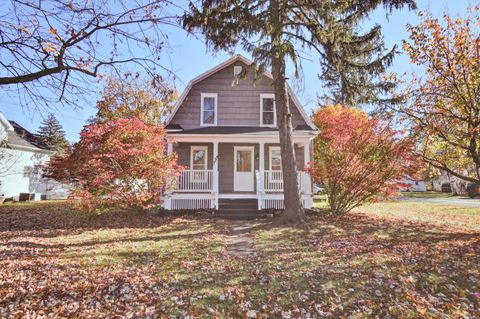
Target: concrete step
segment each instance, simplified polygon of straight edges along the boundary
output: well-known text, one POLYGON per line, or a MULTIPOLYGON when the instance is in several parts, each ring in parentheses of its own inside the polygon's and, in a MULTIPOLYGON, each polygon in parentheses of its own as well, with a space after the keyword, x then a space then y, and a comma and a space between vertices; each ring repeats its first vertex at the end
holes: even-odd
POLYGON ((256 208, 254 209, 221 209, 217 210, 218 213, 227 214, 242 214, 249 215, 249 214, 253 215, 257 215, 262 213, 262 212, 256 209, 256 208))
POLYGON ((266 218, 267 214, 262 213, 259 211, 258 213, 254 214, 247 214, 227 213, 223 213, 218 211, 211 215, 211 218, 218 218, 234 220, 250 220, 262 218, 266 218))

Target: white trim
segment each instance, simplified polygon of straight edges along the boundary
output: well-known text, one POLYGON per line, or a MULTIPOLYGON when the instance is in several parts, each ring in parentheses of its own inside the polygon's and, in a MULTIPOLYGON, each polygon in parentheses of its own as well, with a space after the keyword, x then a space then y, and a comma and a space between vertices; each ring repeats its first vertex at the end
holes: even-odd
MULTIPOLYGON (((240 150, 247 150, 251 152, 251 165, 252 185, 252 189, 246 191, 252 191, 252 193, 255 189, 255 147, 253 146, 234 146, 234 159, 233 166, 234 164, 233 184, 234 192, 236 192, 235 187, 235 180, 237 172, 237 151, 240 150)), ((243 190, 239 190, 237 191, 241 191, 243 190)))
POLYGON ((275 96, 274 94, 266 93, 262 93, 264 94, 260 94, 260 126, 263 127, 275 127, 277 126, 276 119, 276 107, 275 96), (264 110, 263 107, 263 103, 264 99, 272 99, 273 101, 273 124, 264 124, 263 121, 263 114, 264 110))
POLYGON ((217 118, 218 94, 216 93, 201 93, 201 101, 200 120, 200 126, 204 127, 211 126, 217 126, 217 118), (203 119, 204 113, 204 99, 206 98, 213 98, 215 99, 214 108, 214 123, 212 124, 208 123, 204 123, 204 117, 203 119))
MULTIPOLYGON (((192 143, 210 143, 214 142, 225 143, 247 143, 255 144, 260 142, 269 143, 279 143, 279 136, 277 131, 276 133, 271 135, 259 134, 242 134, 222 135, 200 134, 188 134, 170 135, 174 140, 177 143, 187 142, 192 143)), ((293 139, 293 143, 304 143, 308 142, 316 136, 311 134, 307 135, 304 134, 300 135, 294 134, 293 139)))
POLYGON ((7 144, 8 148, 17 150, 33 152, 34 153, 40 153, 50 155, 54 154, 54 151, 42 149, 36 147, 32 147, 20 145, 12 144, 7 142, 7 144))
MULTIPOLYGON (((201 74, 190 81, 180 97, 179 97, 166 121, 165 126, 169 124, 177 112, 179 108, 185 100, 193 85, 199 82, 213 74, 221 70, 235 62, 240 61, 248 65, 250 65, 254 62, 240 55, 236 55, 222 63, 201 74)), ((288 83, 287 85, 288 92, 294 103, 307 125, 316 131, 318 130, 307 115, 300 102, 288 83)), ((273 80, 272 74, 268 72, 264 72, 265 76, 273 80)))

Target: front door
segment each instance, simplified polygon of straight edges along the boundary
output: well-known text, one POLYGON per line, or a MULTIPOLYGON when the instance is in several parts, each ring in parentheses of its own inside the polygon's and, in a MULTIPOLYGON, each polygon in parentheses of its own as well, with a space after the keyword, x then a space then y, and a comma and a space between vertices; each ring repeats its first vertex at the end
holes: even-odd
POLYGON ((254 147, 246 146, 238 146, 234 148, 234 191, 253 192, 254 190, 254 147))

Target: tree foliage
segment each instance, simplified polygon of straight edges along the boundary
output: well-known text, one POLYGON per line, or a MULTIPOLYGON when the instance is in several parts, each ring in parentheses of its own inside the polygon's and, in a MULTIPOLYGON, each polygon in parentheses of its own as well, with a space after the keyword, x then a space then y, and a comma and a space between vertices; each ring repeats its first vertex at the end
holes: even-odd
POLYGON ((74 145, 70 155, 52 158, 49 168, 51 176, 61 181, 72 183, 75 187, 71 194, 72 199, 78 200, 79 207, 90 212, 97 211, 113 206, 127 208, 144 209, 150 209, 162 203, 164 192, 169 189, 171 180, 177 173, 179 168, 174 154, 168 155, 166 149, 166 131, 161 127, 153 127, 136 118, 121 118, 101 124, 87 125, 81 133, 80 141, 74 145))
POLYGON ((53 113, 49 113, 47 117, 43 120, 40 126, 37 131, 37 135, 42 141, 53 149, 56 153, 62 154, 69 151, 69 143, 65 136, 65 132, 61 124, 53 113))
POLYGON ((281 52, 293 61, 297 71, 300 67, 301 50, 305 49, 318 55, 323 70, 319 77, 330 91, 329 95, 335 102, 350 105, 373 103, 380 104, 398 102, 399 98, 390 94, 396 83, 383 76, 392 62, 397 50, 396 45, 388 50, 385 46, 380 25, 375 25, 366 31, 362 31, 362 24, 374 10, 381 6, 390 11, 407 6, 411 9, 417 8, 414 0, 386 0, 320 1, 301 0, 289 1, 246 0, 240 1, 218 0, 203 0, 200 7, 194 0, 190 5, 191 13, 185 16, 185 23, 188 28, 198 27, 206 36, 208 46, 214 50, 236 50, 239 46, 251 53, 262 71, 271 65, 271 52, 276 43, 272 43, 270 36, 274 28, 271 9, 273 1, 277 3, 280 11, 279 29, 281 52))
POLYGON ((392 128, 392 125, 376 118, 369 118, 367 114, 360 110, 337 105, 317 110, 313 116, 313 121, 320 128, 320 133, 314 142, 314 160, 311 164, 309 170, 314 179, 324 185, 332 213, 339 215, 343 214, 364 203, 374 201, 380 198, 392 195, 402 187, 407 186, 403 181, 406 176, 414 177, 420 169, 419 159, 414 151, 414 144, 411 139, 402 137, 400 133, 392 128))
POLYGON ((444 170, 454 176, 473 182, 480 182, 480 102, 479 98, 480 76, 480 22, 479 7, 470 8, 466 18, 454 18, 445 13, 442 19, 433 18, 430 13, 420 13, 423 22, 416 26, 409 26, 410 36, 408 41, 404 42, 404 48, 408 54, 412 63, 422 67, 422 73, 426 76, 414 78, 411 89, 411 100, 409 104, 399 108, 400 114, 412 126, 412 130, 417 139, 425 161, 438 169, 444 170))
POLYGON ((95 123, 104 123, 119 118, 129 118, 136 117, 148 124, 158 126, 164 121, 164 117, 170 112, 178 96, 176 88, 163 78, 158 76, 148 80, 140 76, 127 73, 123 78, 119 77, 113 77, 109 78, 103 92, 103 96, 97 103, 97 113, 91 121, 95 123))
POLYGON ((89 90, 89 82, 84 82, 89 79, 97 79, 103 75, 107 68, 115 68, 126 63, 154 74, 163 67, 160 60, 160 54, 165 47, 166 39, 164 32, 167 26, 176 25, 176 19, 167 12, 168 5, 173 6, 168 0, 135 1, 117 0, 113 1, 105 0, 86 1, 82 0, 44 0, 40 1, 22 0, 8 0, 3 2, 0 11, 0 85, 27 106, 45 107, 45 103, 52 103, 58 100, 75 105, 75 101, 89 90))

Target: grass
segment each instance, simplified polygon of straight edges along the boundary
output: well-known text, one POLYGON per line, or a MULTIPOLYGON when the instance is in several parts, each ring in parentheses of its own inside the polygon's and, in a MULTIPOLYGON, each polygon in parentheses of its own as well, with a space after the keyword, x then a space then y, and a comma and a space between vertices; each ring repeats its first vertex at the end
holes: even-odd
POLYGON ((64 202, 0 205, 0 267, 3 272, 0 278, 0 317, 21 318, 28 312, 30 316, 85 317, 106 317, 164 318, 173 317, 208 318, 356 318, 384 317, 397 318, 478 317, 480 304, 479 242, 480 228, 479 210, 431 204, 406 202, 385 202, 362 207, 345 217, 332 219, 321 216, 309 216, 309 230, 274 226, 268 221, 258 221, 253 224, 252 234, 258 255, 243 259, 226 254, 226 221, 191 217, 175 218, 125 212, 113 212, 99 216, 87 216, 74 211, 64 202))
POLYGON ((430 191, 426 191, 428 192, 403 192, 399 193, 400 196, 414 198, 447 198, 452 197, 454 196, 450 193, 446 193, 430 191))
POLYGON ((438 226, 446 226, 469 229, 473 230, 480 231, 480 208, 476 207, 458 206, 433 203, 408 202, 396 201, 389 201, 373 204, 365 205, 354 210, 356 212, 369 216, 373 216, 382 218, 397 219, 405 221, 421 222, 438 226))

